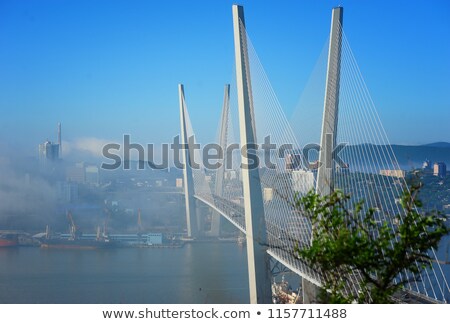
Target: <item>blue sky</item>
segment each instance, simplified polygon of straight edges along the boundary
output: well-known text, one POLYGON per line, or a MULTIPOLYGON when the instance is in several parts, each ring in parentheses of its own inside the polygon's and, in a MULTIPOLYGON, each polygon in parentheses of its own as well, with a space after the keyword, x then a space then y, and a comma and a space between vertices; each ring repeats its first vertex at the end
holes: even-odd
MULTIPOLYGON (((224 84, 232 81, 234 56, 231 8, 233 1, 131 1, 119 0, 71 1, 49 0, 31 1, 1 0, 0 5, 0 135, 3 143, 8 142, 28 150, 34 150, 38 143, 48 138, 56 139, 56 123, 62 121, 64 140, 73 141, 84 137, 119 141, 123 133, 130 133, 133 140, 143 143, 169 142, 179 131, 177 84, 184 83, 191 118, 199 137, 208 140, 214 137, 220 114, 224 84)), ((247 29, 274 89, 287 115, 292 115, 329 33, 331 8, 337 5, 345 6, 344 27, 354 53, 392 144, 422 144, 437 141, 450 141, 450 77, 450 3, 446 1, 345 1, 282 0, 278 1, 241 1, 245 8, 247 29)))

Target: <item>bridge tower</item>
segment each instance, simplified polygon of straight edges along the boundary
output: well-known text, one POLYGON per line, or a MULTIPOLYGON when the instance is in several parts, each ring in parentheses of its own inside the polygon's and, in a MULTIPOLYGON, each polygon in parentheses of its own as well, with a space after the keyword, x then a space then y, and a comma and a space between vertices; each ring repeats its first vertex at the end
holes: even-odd
POLYGON ((241 148, 247 148, 242 150, 242 162, 243 166, 241 167, 244 197, 245 217, 249 281, 250 303, 271 303, 271 289, 269 261, 269 257, 267 253, 267 236, 263 202, 260 178, 258 168, 248 168, 249 156, 255 154, 256 137, 251 84, 246 32, 243 7, 238 5, 233 5, 232 10, 233 16, 236 74, 239 117, 240 136, 241 148))
MULTIPOLYGON (((226 146, 227 148, 228 127, 229 107, 229 103, 230 85, 226 84, 224 88, 224 97, 221 120, 221 126, 219 136, 219 144, 223 151, 223 162, 222 166, 218 169, 216 173, 215 186, 215 195, 222 196, 223 190, 223 183, 225 172, 227 157, 226 152, 227 154, 226 146)), ((212 217, 211 230, 211 236, 217 237, 220 235, 221 215, 217 211, 213 211, 212 217)))
POLYGON ((319 156, 319 165, 316 188, 316 192, 322 195, 328 195, 334 190, 334 177, 335 163, 333 157, 333 151, 336 146, 336 142, 338 118, 339 94, 341 57, 342 37, 343 11, 343 7, 335 7, 332 12, 332 17, 328 61, 324 106, 321 140, 321 148, 319 156))
POLYGON ((187 236, 191 238, 197 236, 197 229, 196 208, 194 194, 194 183, 191 165, 194 154, 188 144, 188 139, 186 115, 187 113, 185 103, 184 86, 181 84, 178 85, 179 95, 180 114, 181 132, 181 145, 183 146, 182 153, 182 157, 181 161, 184 165, 183 172, 183 182, 185 202, 186 212, 187 232, 187 236))
MULTIPOLYGON (((334 189, 334 182, 335 162, 333 156, 333 151, 336 147, 338 116, 339 97, 340 75, 342 40, 343 12, 343 7, 337 7, 332 10, 331 30, 330 35, 327 72, 324 105, 322 128, 319 158, 319 166, 316 185, 316 193, 323 195, 329 195, 334 189)), ((302 281, 304 303, 313 303, 317 302, 317 288, 315 285, 303 278, 302 281)))

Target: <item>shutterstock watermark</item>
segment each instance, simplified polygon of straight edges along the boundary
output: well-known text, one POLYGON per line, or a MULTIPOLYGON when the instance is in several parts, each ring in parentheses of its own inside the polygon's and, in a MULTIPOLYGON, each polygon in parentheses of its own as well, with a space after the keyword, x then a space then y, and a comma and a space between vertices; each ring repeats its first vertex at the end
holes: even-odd
MULTIPOLYGON (((102 156, 110 161, 102 163, 101 168, 105 170, 116 170, 121 168, 125 170, 131 170, 131 155, 133 151, 137 156, 137 170, 143 170, 147 167, 154 169, 166 169, 173 167, 183 170, 185 157, 191 169, 199 169, 216 170, 223 167, 227 170, 232 170, 237 168, 250 169, 264 168, 271 169, 277 169, 277 162, 283 159, 287 166, 294 168, 301 166, 308 169, 314 169, 318 167, 319 161, 311 161, 311 156, 319 156, 321 149, 319 144, 307 144, 301 150, 290 143, 278 145, 271 142, 271 136, 266 136, 262 144, 251 143, 242 147, 236 143, 229 144, 224 148, 216 143, 209 143, 203 146, 195 142, 195 136, 188 137, 188 143, 181 143, 179 134, 174 137, 172 143, 162 143, 158 161, 156 161, 155 144, 142 145, 138 143, 131 143, 129 134, 124 134, 122 143, 109 143, 103 146, 102 156), (242 161, 239 166, 235 165, 236 161, 236 154, 240 155, 242 161), (170 159, 171 155, 173 159, 171 166, 170 159)), ((346 143, 340 143, 326 153, 325 163, 327 168, 331 168, 334 162, 341 167, 348 166, 338 154, 345 148, 346 143)), ((332 134, 327 134, 326 141, 333 141, 332 134)), ((326 145, 329 149, 332 145, 326 145)))

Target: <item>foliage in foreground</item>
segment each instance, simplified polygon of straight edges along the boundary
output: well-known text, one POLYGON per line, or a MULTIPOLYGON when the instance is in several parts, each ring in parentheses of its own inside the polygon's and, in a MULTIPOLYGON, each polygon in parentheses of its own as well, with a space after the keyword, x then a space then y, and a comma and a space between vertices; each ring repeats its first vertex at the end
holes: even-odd
POLYGON ((313 239, 310 247, 297 247, 296 251, 301 259, 305 260, 312 268, 319 269, 323 276, 323 285, 320 296, 322 302, 337 303, 393 303, 392 297, 407 283, 419 279, 421 272, 432 264, 427 252, 432 248, 436 249, 442 237, 450 232, 445 223, 445 219, 438 213, 423 215, 416 210, 421 207, 421 202, 416 199, 420 186, 413 186, 410 190, 406 190, 402 197, 401 202, 404 212, 403 216, 397 215, 393 226, 385 221, 376 221, 375 217, 378 212, 374 209, 364 210, 363 202, 356 203, 349 209, 350 196, 340 191, 336 191, 330 195, 322 197, 312 192, 301 198, 296 199, 296 207, 310 218, 313 228, 313 239), (348 290, 345 285, 353 279, 358 273, 360 290, 348 290))

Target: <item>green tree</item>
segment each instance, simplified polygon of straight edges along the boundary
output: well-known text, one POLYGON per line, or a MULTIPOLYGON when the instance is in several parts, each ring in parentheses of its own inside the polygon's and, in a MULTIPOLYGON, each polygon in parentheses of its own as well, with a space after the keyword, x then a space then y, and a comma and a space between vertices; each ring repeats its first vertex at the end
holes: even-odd
POLYGON ((418 280, 421 272, 432 264, 428 252, 432 248, 437 248, 442 237, 450 232, 444 219, 439 213, 423 214, 418 211, 422 203, 416 198, 420 188, 416 185, 405 191, 400 201, 405 213, 396 217, 393 225, 386 222, 376 222, 374 209, 364 209, 363 201, 355 204, 349 209, 350 196, 338 191, 323 197, 311 192, 301 198, 296 198, 296 207, 309 217, 312 223, 312 232, 313 238, 310 246, 298 246, 296 250, 298 256, 314 269, 319 269, 323 278, 320 297, 323 302, 338 303, 392 303, 394 295, 409 281, 418 280), (348 283, 354 280, 358 277, 359 289, 347 289, 348 283))

